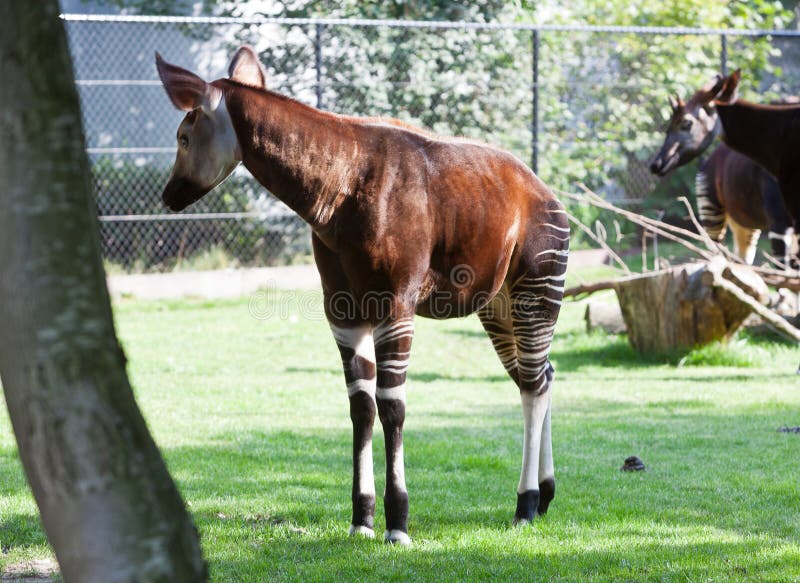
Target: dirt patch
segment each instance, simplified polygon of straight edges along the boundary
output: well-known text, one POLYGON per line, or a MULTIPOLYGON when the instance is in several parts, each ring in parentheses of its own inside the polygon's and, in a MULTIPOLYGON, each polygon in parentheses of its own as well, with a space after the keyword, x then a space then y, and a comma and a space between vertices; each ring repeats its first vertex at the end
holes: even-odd
POLYGON ((44 559, 40 560, 33 560, 7 566, 0 575, 0 580, 4 583, 8 582, 33 583, 55 583, 61 581, 58 563, 52 559, 44 559))

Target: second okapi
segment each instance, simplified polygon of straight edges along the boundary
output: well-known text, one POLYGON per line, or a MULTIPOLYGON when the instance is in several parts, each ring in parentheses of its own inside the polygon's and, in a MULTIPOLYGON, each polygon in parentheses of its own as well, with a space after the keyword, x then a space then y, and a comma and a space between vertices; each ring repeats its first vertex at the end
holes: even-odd
POLYGON ((156 58, 160 78, 174 106, 188 112, 177 132, 178 154, 162 201, 176 212, 195 202, 230 175, 239 163, 311 226, 314 257, 322 280, 325 312, 342 358, 353 429, 353 472, 351 533, 374 537, 375 493, 371 437, 376 413, 384 428, 386 454, 385 541, 408 545, 408 497, 404 474, 403 429, 406 406, 406 375, 414 329, 414 314, 441 319, 477 312, 506 370, 520 390, 524 423, 522 463, 514 523, 525 523, 546 512, 555 492, 550 415, 553 369, 548 359, 556 320, 561 306, 568 255, 569 227, 564 207, 534 173, 510 153, 473 141, 440 137, 395 120, 347 117, 321 111, 266 89, 265 73, 253 50, 243 46, 229 65, 229 77, 208 83, 192 73, 156 58))
POLYGON ((719 77, 709 90, 709 101, 713 103, 721 122, 723 139, 728 146, 746 156, 761 166, 777 180, 784 205, 791 218, 795 235, 800 233, 800 105, 761 105, 738 99, 738 88, 741 74, 739 69, 726 77, 719 77))
MULTIPOLYGON (((723 241, 727 227, 732 228, 735 252, 748 263, 753 264, 759 236, 762 230, 767 230, 773 255, 789 266, 795 238, 793 232, 791 218, 785 208, 777 182, 769 173, 749 158, 722 142, 701 165, 696 177, 696 194, 699 220, 706 231, 715 241, 723 241)), ((650 169, 656 175, 663 176, 672 170, 688 163, 704 152, 721 132, 721 122, 714 103, 716 79, 708 85, 696 91, 688 101, 670 97, 671 116, 663 145, 651 164, 650 169)))

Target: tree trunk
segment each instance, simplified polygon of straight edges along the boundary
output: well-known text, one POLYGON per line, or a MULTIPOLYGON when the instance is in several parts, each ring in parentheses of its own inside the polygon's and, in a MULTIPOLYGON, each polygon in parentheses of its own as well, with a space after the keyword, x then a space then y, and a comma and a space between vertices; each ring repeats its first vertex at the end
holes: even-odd
POLYGON ((0 374, 23 465, 41 514, 44 528, 57 556, 65 582, 170 581, 202 581, 207 577, 197 533, 135 402, 125 369, 125 357, 117 342, 101 258, 90 175, 70 57, 57 1, 8 0, 0 3, 0 295, 0 374))
POLYGON ((753 298, 766 299, 768 291, 764 282, 748 269, 738 270, 723 260, 683 265, 669 270, 626 279, 614 285, 628 332, 629 340, 635 349, 643 353, 691 349, 718 340, 727 341, 738 329, 753 309, 753 304, 759 304, 753 298))

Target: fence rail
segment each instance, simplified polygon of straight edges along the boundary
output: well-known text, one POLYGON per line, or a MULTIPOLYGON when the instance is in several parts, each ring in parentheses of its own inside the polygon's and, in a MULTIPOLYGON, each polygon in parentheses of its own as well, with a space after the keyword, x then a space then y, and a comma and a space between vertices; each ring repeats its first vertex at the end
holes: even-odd
POLYGON ((158 200, 175 152, 174 133, 181 118, 165 97, 152 60, 156 49, 168 60, 211 79, 225 74, 227 59, 239 44, 253 44, 269 71, 270 87, 312 105, 340 113, 397 117, 444 134, 465 135, 500 145, 527 161, 547 183, 565 190, 580 182, 618 202, 668 200, 670 195, 687 194, 692 179, 686 171, 659 183, 646 170, 665 121, 666 93, 689 90, 732 66, 750 66, 751 88, 773 95, 795 92, 799 80, 800 31, 518 24, 327 19, 131 16, 65 14, 84 114, 88 148, 93 167, 106 260, 128 270, 155 270, 220 261, 241 265, 258 265, 309 260, 309 229, 242 170, 193 207, 191 214, 165 214, 158 200), (783 66, 783 77, 771 73, 783 66))

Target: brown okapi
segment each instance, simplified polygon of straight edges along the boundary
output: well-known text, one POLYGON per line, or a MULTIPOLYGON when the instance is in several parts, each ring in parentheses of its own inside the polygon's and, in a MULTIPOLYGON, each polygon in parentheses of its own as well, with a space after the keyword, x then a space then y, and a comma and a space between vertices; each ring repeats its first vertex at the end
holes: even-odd
POLYGON ((408 496, 404 477, 403 438, 406 392, 405 384, 416 315, 443 319, 476 311, 507 371, 520 389, 524 421, 523 457, 514 524, 525 523, 546 512, 555 492, 551 439, 550 399, 553 371, 548 359, 555 324, 561 306, 568 252, 569 228, 564 207, 534 173, 510 153, 473 141, 440 137, 395 120, 348 117, 321 111, 266 89, 265 72, 251 48, 242 47, 229 65, 229 77, 208 83, 192 73, 156 58, 158 73, 174 106, 188 112, 177 132, 178 154, 162 201, 177 212, 196 201, 229 176, 239 163, 311 226, 314 256, 322 281, 325 311, 343 362, 353 428, 353 473, 351 533, 374 537, 375 486, 373 477, 372 434, 376 411, 384 429, 386 454, 385 541, 407 545, 408 496))
MULTIPOLYGON (((697 210, 702 226, 715 241, 723 242, 727 225, 732 229, 735 252, 750 265, 754 261, 758 239, 762 230, 767 229, 773 255, 785 264, 789 265, 794 239, 791 219, 784 206, 776 180, 765 169, 722 142, 701 165, 696 177, 697 210)), ((717 80, 698 90, 686 103, 678 97, 669 99, 672 112, 663 145, 651 164, 650 171, 662 177, 672 170, 688 163, 704 152, 721 132, 721 124, 711 92, 717 80)))
POLYGON ((761 105, 738 99, 737 91, 741 76, 740 69, 725 77, 719 76, 708 91, 708 100, 713 103, 721 122, 722 138, 728 146, 751 159, 776 178, 784 205, 791 219, 794 232, 800 234, 800 105, 761 105))

